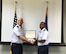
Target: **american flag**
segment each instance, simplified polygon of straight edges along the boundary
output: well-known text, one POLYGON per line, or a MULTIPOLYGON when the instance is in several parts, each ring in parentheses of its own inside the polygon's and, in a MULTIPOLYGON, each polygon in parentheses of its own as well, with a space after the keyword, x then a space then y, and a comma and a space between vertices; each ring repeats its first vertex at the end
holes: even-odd
POLYGON ((13 23, 13 29, 17 24, 17 18, 16 9, 15 11, 13 23))
POLYGON ((17 24, 17 16, 16 11, 17 5, 17 1, 15 1, 15 11, 13 23, 13 29, 17 24))

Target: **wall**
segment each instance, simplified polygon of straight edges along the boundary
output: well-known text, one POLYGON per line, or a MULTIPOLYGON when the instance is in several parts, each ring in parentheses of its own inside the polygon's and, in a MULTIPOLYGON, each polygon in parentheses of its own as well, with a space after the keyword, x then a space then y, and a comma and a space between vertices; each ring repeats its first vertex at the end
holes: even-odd
MULTIPOLYGON (((26 30, 35 30, 36 31, 36 35, 39 30, 39 24, 41 21, 45 21, 46 10, 47 4, 46 5, 46 0, 38 0, 40 1, 36 0, 37 1, 33 0, 27 0, 29 1, 25 0, 20 0, 16 2, 18 2, 17 5, 17 9, 16 7, 17 11, 16 9, 17 13, 16 11, 17 17, 18 18, 19 17, 23 17, 24 23, 23 23, 25 31, 26 30)), ((49 42, 54 43, 61 43, 61 17, 62 19, 61 15, 62 13, 61 9, 62 5, 61 7, 62 4, 62 1, 60 0, 55 1, 57 0, 50 0, 52 1, 49 0, 48 7, 48 22, 49 36, 49 42), (58 31, 55 30, 58 29, 58 31)), ((2 25, 1 40, 3 42, 7 42, 11 41, 11 36, 13 24, 14 14, 15 10, 14 9, 15 4, 14 6, 14 1, 13 0, 7 1, 9 0, 2 0, 2 25)))
MULTIPOLYGON (((49 54, 66 54, 66 47, 60 46, 53 46, 55 47, 51 46, 49 48, 49 54)), ((24 46, 24 54, 37 54, 37 46, 29 46, 31 47, 27 46, 24 46)), ((66 26, 66 0, 64 0, 64 7, 63 12, 63 16, 64 22, 63 20, 64 25, 63 23, 64 27, 64 41, 66 44, 66 39, 65 41, 66 37, 66 28, 65 30, 66 26)), ((0 45, 0 54, 9 54, 10 46, 8 45, 0 45)))

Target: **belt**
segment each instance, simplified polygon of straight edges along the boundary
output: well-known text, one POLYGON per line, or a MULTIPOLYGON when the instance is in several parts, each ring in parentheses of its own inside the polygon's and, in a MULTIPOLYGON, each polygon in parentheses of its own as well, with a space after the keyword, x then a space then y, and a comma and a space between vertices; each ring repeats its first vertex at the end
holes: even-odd
POLYGON ((12 43, 12 45, 16 44, 17 45, 22 45, 22 43, 12 43))
POLYGON ((37 46, 40 47, 44 47, 49 45, 44 45, 42 46, 37 46))

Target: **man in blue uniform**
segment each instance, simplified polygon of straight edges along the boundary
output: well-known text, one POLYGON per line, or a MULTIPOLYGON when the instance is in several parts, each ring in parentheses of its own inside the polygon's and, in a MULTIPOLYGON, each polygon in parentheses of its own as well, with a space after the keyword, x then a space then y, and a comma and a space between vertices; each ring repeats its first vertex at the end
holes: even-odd
POLYGON ((49 45, 48 36, 48 32, 45 28, 45 22, 41 22, 40 25, 40 29, 41 29, 38 33, 37 40, 35 37, 35 41, 36 39, 38 43, 37 42, 38 46, 38 54, 48 54, 48 43, 49 45))
POLYGON ((23 46, 23 41, 29 42, 29 43, 33 44, 33 41, 28 40, 24 35, 24 30, 22 26, 23 22, 23 19, 21 18, 17 18, 17 25, 13 28, 11 41, 12 45, 11 47, 12 51, 12 54, 23 54, 23 48, 22 44, 23 46))

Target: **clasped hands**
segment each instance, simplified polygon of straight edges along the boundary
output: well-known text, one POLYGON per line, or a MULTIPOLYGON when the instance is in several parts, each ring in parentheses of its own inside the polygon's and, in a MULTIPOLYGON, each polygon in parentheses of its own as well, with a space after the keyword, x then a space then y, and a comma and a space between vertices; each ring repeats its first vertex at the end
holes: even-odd
POLYGON ((35 44, 36 38, 31 39, 33 40, 29 40, 30 45, 31 44, 35 44))

